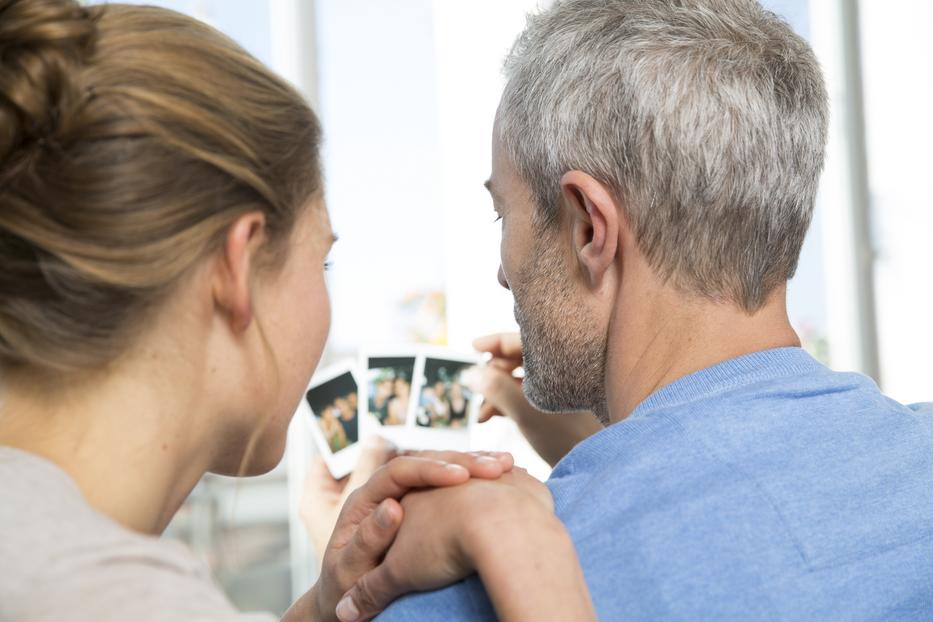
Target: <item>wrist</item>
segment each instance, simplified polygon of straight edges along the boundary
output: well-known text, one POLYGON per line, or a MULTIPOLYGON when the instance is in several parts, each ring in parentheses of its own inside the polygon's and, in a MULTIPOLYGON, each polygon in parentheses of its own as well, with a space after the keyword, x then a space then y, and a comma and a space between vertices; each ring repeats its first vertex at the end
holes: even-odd
POLYGON ((317 581, 305 595, 308 600, 307 607, 307 620, 314 622, 329 622, 337 620, 335 611, 335 607, 330 608, 329 616, 323 607, 323 598, 321 594, 320 581, 317 581))
POLYGON ((296 601, 281 618, 282 622, 329 622, 336 619, 335 613, 329 618, 324 616, 319 606, 319 588, 317 583, 312 588, 296 601))
POLYGON ((460 545, 463 556, 478 573, 513 564, 515 559, 522 559, 537 549, 545 548, 551 551, 564 550, 573 551, 573 544, 562 523, 552 512, 545 510, 536 500, 519 504, 508 502, 495 505, 494 516, 483 516, 471 521, 468 527, 463 530, 460 545))

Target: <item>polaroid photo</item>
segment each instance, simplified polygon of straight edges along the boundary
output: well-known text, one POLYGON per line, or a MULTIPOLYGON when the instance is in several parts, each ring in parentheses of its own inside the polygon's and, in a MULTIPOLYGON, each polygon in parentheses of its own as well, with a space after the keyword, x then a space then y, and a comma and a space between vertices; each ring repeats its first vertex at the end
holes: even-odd
POLYGON ((405 346, 389 350, 369 350, 361 356, 360 365, 365 383, 364 392, 365 399, 360 399, 359 407, 361 423, 364 427, 364 435, 376 434, 389 440, 397 445, 404 444, 404 436, 408 421, 413 392, 412 386, 417 358, 417 346, 405 346))
POLYGON ((315 375, 306 391, 301 407, 306 413, 315 442, 331 474, 338 480, 350 473, 356 464, 359 452, 361 433, 359 413, 359 384, 356 377, 356 362, 350 361, 324 369, 315 375))
POLYGON ((445 349, 425 349, 418 358, 415 371, 414 396, 409 412, 409 422, 414 431, 413 440, 428 449, 465 449, 469 446, 470 432, 480 404, 480 397, 472 390, 481 360, 481 355, 473 353, 459 353, 445 349))

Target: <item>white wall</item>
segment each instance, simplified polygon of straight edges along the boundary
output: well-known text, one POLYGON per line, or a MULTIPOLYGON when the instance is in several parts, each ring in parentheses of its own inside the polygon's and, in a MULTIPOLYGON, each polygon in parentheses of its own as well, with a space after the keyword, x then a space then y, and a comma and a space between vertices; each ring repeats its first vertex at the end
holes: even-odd
POLYGON ((933 278, 933 193, 930 188, 933 164, 929 149, 933 142, 933 23, 933 4, 927 0, 898 0, 889 2, 862 1, 861 8, 862 51, 874 242, 878 252, 875 270, 882 387, 891 397, 908 402, 933 399, 933 278))
POLYGON ((334 314, 330 349, 347 353, 369 344, 396 343, 407 338, 402 300, 417 292, 442 291, 445 276, 444 213, 440 203, 440 154, 433 46, 433 4, 428 0, 385 2, 381 0, 318 0, 316 17, 319 87, 319 112, 325 131, 324 160, 329 208, 335 231, 340 237, 331 258, 335 264, 330 282, 334 314))

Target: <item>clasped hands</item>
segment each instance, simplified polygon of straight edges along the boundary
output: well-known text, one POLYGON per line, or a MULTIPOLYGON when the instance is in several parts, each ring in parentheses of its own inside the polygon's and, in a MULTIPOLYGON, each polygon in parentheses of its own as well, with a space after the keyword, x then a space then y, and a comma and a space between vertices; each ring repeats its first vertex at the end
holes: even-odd
POLYGON ((309 594, 318 619, 347 622, 371 619, 401 594, 434 589, 457 581, 496 562, 492 559, 498 545, 491 540, 508 541, 508 531, 519 531, 531 521, 556 524, 551 496, 545 485, 515 466, 510 454, 487 452, 468 453, 424 451, 396 454, 388 444, 375 438, 365 447, 354 475, 340 483, 331 479, 322 462, 312 466, 301 513, 314 545, 323 555, 320 580, 309 594), (327 535, 334 511, 338 512, 332 534, 327 535))

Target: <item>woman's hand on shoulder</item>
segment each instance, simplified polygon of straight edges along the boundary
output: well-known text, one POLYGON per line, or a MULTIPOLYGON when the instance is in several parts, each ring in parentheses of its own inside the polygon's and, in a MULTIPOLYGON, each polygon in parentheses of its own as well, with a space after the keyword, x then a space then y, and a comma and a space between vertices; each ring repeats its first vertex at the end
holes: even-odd
POLYGON ((400 503, 405 516, 394 542, 381 565, 361 578, 347 595, 358 615, 354 620, 366 620, 377 614, 397 594, 435 589, 455 582, 477 571, 482 572, 504 548, 502 544, 523 530, 538 534, 544 529, 564 533, 553 512, 553 500, 547 487, 522 469, 514 468, 493 480, 473 479, 458 486, 415 491, 405 496, 400 503))
MULTIPOLYGON (((508 454, 494 454, 450 452, 412 452, 393 459, 376 470, 367 482, 348 496, 340 513, 323 557, 320 579, 309 594, 315 620, 335 620, 338 603, 360 578, 379 566, 395 538, 400 526, 405 525, 403 503, 406 496, 411 490, 454 487, 471 480, 495 479, 512 469, 512 457, 508 454)), ((405 581, 393 581, 393 576, 382 576, 377 597, 366 601, 367 609, 373 616, 399 596, 412 590, 405 581)), ((355 606, 351 599, 340 603, 342 618, 363 619, 360 615, 353 616, 355 606)))

